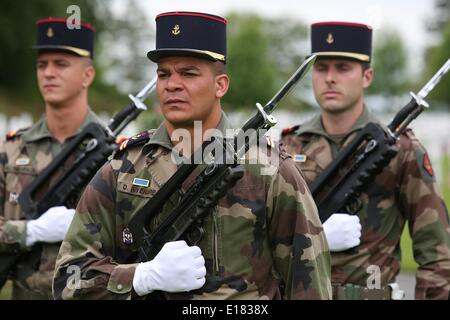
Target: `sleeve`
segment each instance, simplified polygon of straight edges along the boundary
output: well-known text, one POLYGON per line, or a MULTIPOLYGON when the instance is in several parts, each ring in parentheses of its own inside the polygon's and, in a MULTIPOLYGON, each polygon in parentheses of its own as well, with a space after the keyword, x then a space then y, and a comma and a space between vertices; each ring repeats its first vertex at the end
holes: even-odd
POLYGON ((5 208, 6 198, 6 178, 5 167, 8 161, 5 145, 5 141, 0 144, 0 253, 6 254, 11 253, 18 253, 27 250, 26 243, 26 221, 16 220, 18 221, 6 220, 5 208))
POLYGON ((411 132, 408 132, 409 139, 404 139, 406 148, 402 160, 402 174, 401 197, 402 208, 408 219, 410 234, 413 244, 413 252, 415 260, 419 265, 416 275, 416 286, 415 299, 448 299, 450 288, 450 232, 448 211, 438 189, 430 159, 425 149, 414 136, 411 132))
POLYGON ((271 183, 267 204, 269 209, 270 225, 270 234, 272 241, 275 266, 284 283, 284 299, 331 299, 331 259, 328 246, 315 204, 302 175, 290 157, 280 161, 279 169, 271 183))
POLYGON ((115 204, 117 177, 112 167, 111 162, 107 162, 97 173, 86 188, 78 204, 75 215, 67 234, 60 248, 53 281, 53 294, 55 299, 131 299, 133 277, 137 264, 120 264, 114 261, 115 229, 115 204))

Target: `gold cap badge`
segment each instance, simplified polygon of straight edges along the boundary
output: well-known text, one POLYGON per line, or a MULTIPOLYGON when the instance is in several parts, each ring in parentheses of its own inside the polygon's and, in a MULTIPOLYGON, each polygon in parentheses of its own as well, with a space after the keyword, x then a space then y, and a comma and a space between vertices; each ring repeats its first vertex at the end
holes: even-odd
POLYGON ((181 27, 177 24, 175 24, 172 30, 172 34, 175 35, 179 35, 181 31, 180 28, 181 27))
POLYGON ((334 38, 332 34, 330 33, 328 33, 328 35, 326 39, 326 41, 329 45, 330 44, 334 43, 334 38))
POLYGON ((52 38, 54 35, 53 29, 50 27, 49 29, 48 27, 47 36, 48 38, 52 38))

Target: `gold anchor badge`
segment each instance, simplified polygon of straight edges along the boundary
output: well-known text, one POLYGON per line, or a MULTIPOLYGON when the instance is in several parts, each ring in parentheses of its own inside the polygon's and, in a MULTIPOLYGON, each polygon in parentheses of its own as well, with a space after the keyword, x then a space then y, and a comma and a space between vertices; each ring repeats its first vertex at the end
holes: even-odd
POLYGON ((47 32, 47 37, 52 38, 54 35, 53 29, 50 27, 47 32))
POLYGON ((326 40, 326 41, 328 44, 332 44, 334 42, 334 38, 332 34, 330 33, 329 32, 326 40))
POLYGON ((177 24, 175 24, 172 30, 172 34, 175 35, 179 35, 181 31, 180 28, 181 27, 177 24))

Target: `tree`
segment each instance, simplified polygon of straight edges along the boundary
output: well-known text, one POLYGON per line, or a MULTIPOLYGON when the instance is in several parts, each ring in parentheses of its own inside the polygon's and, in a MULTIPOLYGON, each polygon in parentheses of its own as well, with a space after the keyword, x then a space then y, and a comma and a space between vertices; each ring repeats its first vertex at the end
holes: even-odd
POLYGON ((67 8, 72 5, 77 5, 81 10, 81 20, 96 26, 96 44, 94 64, 97 72, 96 78, 90 90, 89 101, 95 111, 104 110, 110 112, 116 111, 129 101, 124 92, 135 93, 152 75, 151 65, 146 58, 147 43, 152 43, 152 28, 143 24, 146 20, 141 10, 135 5, 135 0, 124 1, 54 0, 35 0, 24 3, 20 1, 0 1, 0 41, 2 48, 0 55, 0 111, 10 115, 25 111, 31 113, 35 118, 42 113, 42 101, 36 84, 35 67, 36 52, 31 49, 36 40, 36 20, 48 17, 70 17, 67 8), (142 67, 144 58, 149 65, 148 72, 142 67), (121 88, 120 93, 116 88, 121 88))
POLYGON ((2 50, 0 50, 0 89, 6 92, 10 95, 20 95, 28 97, 32 96, 36 97, 38 93, 35 82, 35 53, 31 48, 35 44, 36 34, 36 29, 35 22, 39 19, 51 16, 68 16, 66 10, 68 6, 72 4, 79 5, 90 22, 94 12, 92 3, 86 0, 73 1, 69 0, 53 1, 38 0, 27 2, 25 9, 23 2, 17 1, 4 1, 0 2, 0 38, 0 43, 2 43, 2 50))
POLYGON ((450 19, 450 0, 434 0, 435 12, 434 17, 430 19, 427 19, 426 25, 428 30, 432 32, 442 32, 442 31, 445 27, 450 19))
MULTIPOLYGON (((425 60, 426 70, 424 78, 428 80, 450 57, 450 22, 447 22, 446 26, 443 29, 440 42, 435 46, 428 48, 425 55, 425 60)), ((450 108, 450 76, 448 73, 435 88, 430 94, 428 100, 433 100, 442 103, 446 105, 450 108)))
MULTIPOLYGON (((256 102, 265 103, 276 93, 279 88, 300 65, 305 54, 305 45, 308 30, 303 24, 287 19, 278 19, 268 20, 253 14, 243 14, 231 13, 227 15, 228 22, 228 61, 227 66, 231 81, 230 89, 224 99, 224 105, 233 107, 233 110, 237 108, 253 108, 256 102)), ((302 103, 291 94, 289 99, 294 100, 297 106, 302 103)))
MULTIPOLYGON (((426 50, 424 60, 425 70, 423 79, 426 81, 450 58, 450 0, 434 0, 435 10, 434 17, 432 17, 426 25, 431 34, 437 38, 437 43, 426 50)), ((433 101, 447 105, 450 109, 450 91, 447 89, 450 88, 450 75, 447 74, 447 76, 443 78, 436 88, 432 91, 427 99, 433 101)))
POLYGON ((406 74, 408 57, 406 49, 400 34, 396 31, 391 30, 391 31, 380 33, 375 42, 376 44, 373 51, 373 59, 374 77, 373 82, 368 91, 369 94, 382 94, 386 97, 391 98, 403 94, 409 89, 411 85, 406 74))

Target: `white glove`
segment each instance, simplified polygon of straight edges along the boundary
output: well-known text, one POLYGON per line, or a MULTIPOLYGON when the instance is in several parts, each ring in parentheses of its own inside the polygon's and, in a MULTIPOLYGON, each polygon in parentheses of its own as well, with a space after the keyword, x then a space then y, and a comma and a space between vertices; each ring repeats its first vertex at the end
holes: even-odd
POLYGON ((196 246, 189 247, 185 241, 167 242, 153 260, 139 264, 136 269, 133 280, 133 286, 136 293, 141 296, 148 294, 155 290, 159 290, 167 292, 184 292, 200 288, 204 285, 206 272, 205 261, 202 255, 200 248, 196 246))
POLYGON ((359 217, 355 215, 351 215, 344 213, 333 213, 323 224, 324 231, 329 245, 330 251, 342 251, 356 246, 360 244, 361 230, 361 226, 359 217))
POLYGON ((26 233, 26 244, 29 248, 37 242, 46 242, 50 243, 62 241, 69 227, 75 213, 75 209, 69 209, 64 206, 59 206, 50 208, 37 219, 28 221, 26 233))

